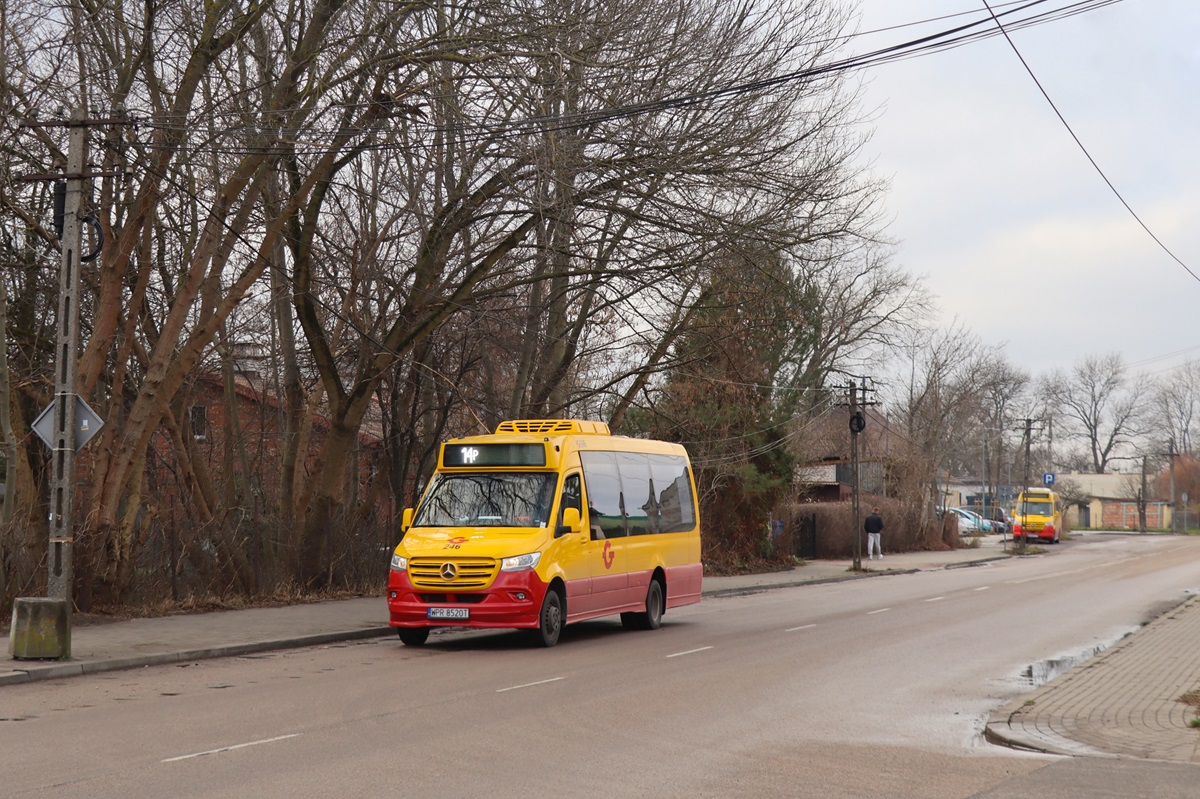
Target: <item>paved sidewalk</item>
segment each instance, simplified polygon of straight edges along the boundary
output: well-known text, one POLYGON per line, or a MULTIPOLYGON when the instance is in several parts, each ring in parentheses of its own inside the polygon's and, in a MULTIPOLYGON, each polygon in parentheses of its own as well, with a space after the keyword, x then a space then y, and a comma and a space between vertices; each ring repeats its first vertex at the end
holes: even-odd
POLYGON ((1054 754, 1130 757, 1179 762, 1200 763, 1200 729, 1188 727, 1200 708, 1179 701, 1182 696, 1200 688, 1200 597, 1193 597, 1105 651, 992 714, 984 733, 992 742, 1054 754))
MULTIPOLYGON (((329 643, 337 641, 396 635, 390 626, 383 596, 273 607, 209 612, 111 622, 76 623, 72 631, 72 658, 68 661, 13 660, 9 655, 9 637, 0 638, 0 686, 125 669, 329 643)), ((809 561, 789 572, 704 578, 704 597, 748 593, 789 586, 868 578, 938 568, 1005 557, 999 537, 990 537, 978 549, 890 554, 881 561, 862 561, 867 573, 851 573, 852 560, 809 561)))

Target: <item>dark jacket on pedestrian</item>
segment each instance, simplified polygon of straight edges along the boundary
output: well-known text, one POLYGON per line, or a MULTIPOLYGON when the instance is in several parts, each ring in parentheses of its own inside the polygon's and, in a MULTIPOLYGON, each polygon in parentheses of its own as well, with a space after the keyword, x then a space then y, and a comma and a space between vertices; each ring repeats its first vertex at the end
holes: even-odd
POLYGON ((864 522, 864 528, 867 533, 880 533, 884 527, 884 523, 882 517, 877 513, 871 513, 866 518, 864 522))

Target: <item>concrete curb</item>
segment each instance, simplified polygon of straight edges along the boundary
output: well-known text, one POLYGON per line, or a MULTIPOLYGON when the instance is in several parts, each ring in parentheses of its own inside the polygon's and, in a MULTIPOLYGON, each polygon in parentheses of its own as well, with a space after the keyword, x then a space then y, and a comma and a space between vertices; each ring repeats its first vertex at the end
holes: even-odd
POLYGON ((248 654, 329 644, 344 641, 368 639, 394 635, 394 629, 389 626, 303 635, 265 641, 234 644, 186 651, 148 654, 91 661, 38 663, 31 662, 28 669, 16 668, 7 673, 0 673, 0 686, 123 670, 225 657, 234 657, 248 654))
POLYGON ((1017 733, 1011 726, 1011 719, 1015 712, 998 711, 991 714, 984 728, 983 736, 990 743, 1008 748, 1051 755, 1066 756, 1079 756, 1084 754, 1096 757, 1115 757, 1106 753, 1090 751, 1081 752, 1078 743, 1073 748, 1067 745, 1073 742, 1066 742, 1060 747, 1052 745, 1044 739, 1037 739, 1017 733))
POLYGON ((969 568, 1009 559, 1015 556, 1010 554, 995 556, 954 564, 948 564, 942 567, 945 570, 964 568, 969 568))
POLYGON ((748 595, 776 589, 835 583, 859 580, 885 576, 918 573, 921 569, 897 569, 879 572, 872 572, 860 574, 849 574, 831 577, 775 583, 769 583, 708 591, 702 591, 702 597, 709 598, 748 595))

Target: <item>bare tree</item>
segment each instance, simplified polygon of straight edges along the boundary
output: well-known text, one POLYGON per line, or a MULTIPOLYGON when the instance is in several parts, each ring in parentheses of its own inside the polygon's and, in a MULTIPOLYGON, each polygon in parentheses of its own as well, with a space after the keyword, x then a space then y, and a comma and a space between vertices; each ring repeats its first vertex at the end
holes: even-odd
MULTIPOLYGON (((830 0, 679 0, 676 4, 583 0, 391 3, 380 0, 262 0, 68 6, 30 0, 4 18, 5 175, 62 162, 63 136, 53 125, 16 130, 13 119, 45 119, 46 108, 84 107, 106 121, 89 130, 98 178, 91 208, 106 232, 101 259, 84 270, 86 343, 80 362, 79 392, 98 404, 107 426, 91 453, 84 540, 98 597, 120 600, 134 584, 139 551, 171 512, 192 539, 170 542, 172 576, 190 559, 210 558, 237 591, 258 586, 241 529, 267 527, 257 508, 276 515, 279 544, 303 585, 320 586, 336 575, 329 543, 337 531, 357 528, 370 509, 358 472, 364 427, 384 432, 392 491, 412 497, 439 438, 516 414, 606 413, 616 425, 630 409, 653 403, 664 373, 695 358, 696 328, 747 299, 775 312, 754 322, 765 371, 751 376, 778 409, 911 322, 922 301, 918 284, 888 264, 876 204, 883 186, 860 171, 854 87, 821 66, 834 56, 848 13, 830 0), (255 449, 237 415, 236 348, 248 340, 268 345, 283 450, 274 474, 254 474, 255 449), (224 447, 211 463, 190 429, 190 395, 215 374, 222 389, 224 447)), ((20 344, 13 368, 22 415, 46 400, 52 288, 32 271, 5 274, 20 344)), ((49 201, 45 186, 18 193, 2 180, 0 202, 22 220, 27 238, 53 249, 54 236, 41 221, 49 201)), ((36 454, 25 452, 21 475, 36 473, 36 454)))
POLYGON ((920 529, 926 529, 934 509, 941 506, 940 479, 954 452, 975 447, 978 441, 979 421, 988 405, 987 376, 999 372, 997 355, 982 346, 978 339, 957 326, 946 330, 921 332, 909 336, 899 353, 905 373, 890 392, 899 428, 909 447, 909 467, 904 470, 902 491, 910 496, 925 496, 920 515, 920 529))
POLYGON ((1193 360, 1185 363, 1169 372, 1154 383, 1151 402, 1159 422, 1160 435, 1163 442, 1174 440, 1177 453, 1195 454, 1195 437, 1194 432, 1200 407, 1200 361, 1193 360))
POLYGON ((1086 356, 1068 371, 1057 370, 1039 382, 1039 393, 1045 398, 1047 406, 1056 411, 1071 425, 1069 434, 1083 441, 1091 456, 1091 464, 1095 473, 1104 473, 1115 456, 1142 433, 1143 403, 1145 382, 1141 380, 1128 380, 1123 362, 1119 354, 1086 356))

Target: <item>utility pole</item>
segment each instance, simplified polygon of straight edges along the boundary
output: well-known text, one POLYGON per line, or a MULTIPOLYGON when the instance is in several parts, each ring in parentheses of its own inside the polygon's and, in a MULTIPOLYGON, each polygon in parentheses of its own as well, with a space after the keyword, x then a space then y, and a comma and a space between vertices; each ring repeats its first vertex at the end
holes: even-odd
MULTIPOLYGON (((1025 419, 1024 439, 1025 445, 1025 462, 1023 488, 1022 495, 1023 499, 1021 513, 1022 522, 1027 525, 1028 493, 1030 486, 1031 448, 1032 429, 1033 419, 1025 419)), ((1024 530, 1018 549, 1020 554, 1025 554, 1029 530, 1024 530)))
POLYGON ((867 386, 865 381, 860 388, 852 379, 848 385, 849 430, 851 435, 852 520, 854 545, 853 550, 853 571, 861 570, 861 541, 863 534, 861 525, 859 435, 866 427, 866 418, 861 409, 875 403, 867 403, 867 386), (861 402, 857 393, 861 387, 862 394, 861 402))
POLYGON ((985 520, 990 518, 988 512, 987 471, 988 473, 987 446, 987 428, 985 427, 982 433, 982 454, 981 463, 980 492, 981 498, 982 516, 985 520))
POLYGON ((1173 435, 1169 440, 1169 453, 1170 497, 1170 505, 1172 513, 1171 529, 1172 533, 1178 533, 1178 528, 1176 520, 1178 515, 1176 511, 1177 507, 1176 502, 1175 473, 1175 449, 1173 435))
POLYGON ((1054 472, 1053 445, 1054 441, 1053 422, 1053 417, 1050 417, 1047 421, 1048 438, 1047 453, 1047 467, 1046 471, 1050 472, 1054 472))
MULTIPOLYGON (((64 125, 69 132, 66 168, 64 174, 28 175, 23 180, 55 180, 55 230, 61 212, 61 263, 54 352, 55 384, 53 400, 32 427, 52 451, 50 482, 47 597, 14 599, 10 652, 15 659, 54 658, 71 658, 71 633, 74 525, 75 453, 80 440, 86 441, 96 428, 89 424, 89 434, 81 437, 77 428, 77 408, 84 403, 75 393, 79 340, 81 264, 99 254, 81 255, 84 200, 84 188, 91 175, 86 172, 88 120, 83 109, 75 109, 64 125), (42 420, 49 420, 49 427, 42 427, 42 420)), ((90 409, 84 410, 84 420, 93 421, 90 409)))
POLYGON ((1147 532, 1146 518, 1147 514, 1147 460, 1148 456, 1143 455, 1141 467, 1141 485, 1138 500, 1139 532, 1143 534, 1147 532))
POLYGON ((54 436, 50 505, 48 597, 65 600, 70 608, 72 595, 74 527, 73 519, 76 437, 76 383, 79 336, 80 255, 82 244, 82 214, 87 142, 87 125, 84 109, 74 109, 70 119, 62 245, 58 310, 53 428, 54 436))
POLYGON ((854 541, 853 570, 857 571, 861 570, 861 544, 862 532, 860 528, 860 500, 858 435, 862 428, 863 419, 858 408, 857 388, 854 381, 849 382, 849 400, 850 418, 849 425, 851 436, 852 484, 852 525, 854 541))

